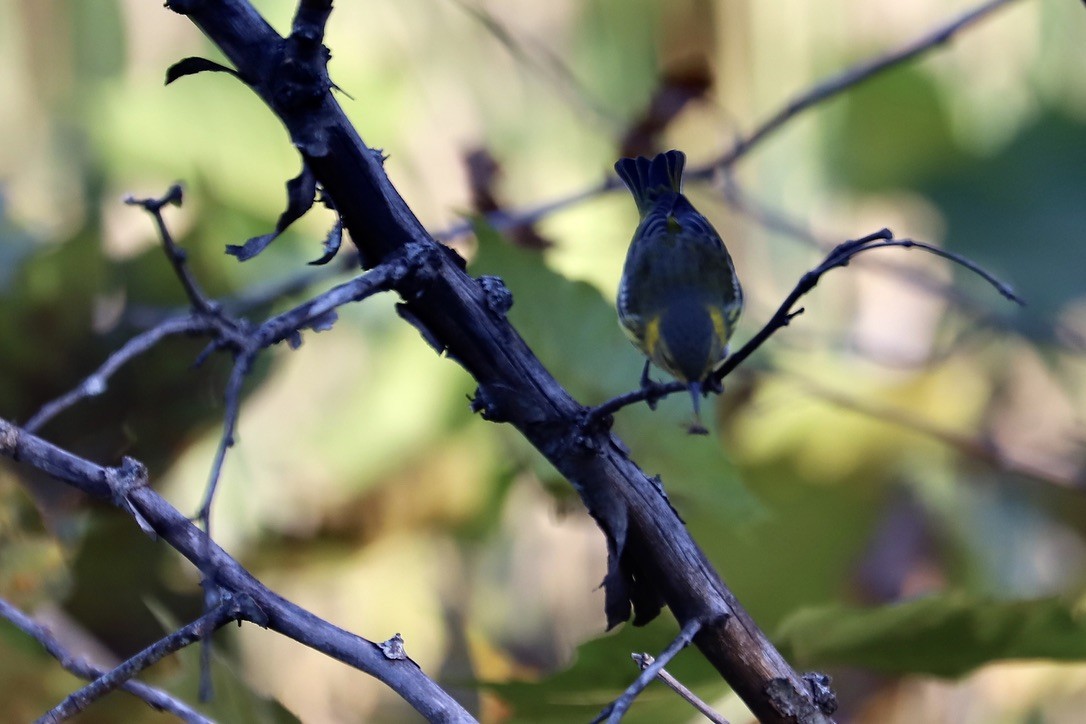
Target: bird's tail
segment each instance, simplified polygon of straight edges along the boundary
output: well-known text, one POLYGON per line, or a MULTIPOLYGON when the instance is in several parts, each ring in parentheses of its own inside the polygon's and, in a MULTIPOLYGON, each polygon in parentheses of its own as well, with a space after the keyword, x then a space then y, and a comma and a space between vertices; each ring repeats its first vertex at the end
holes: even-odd
POLYGON ((644 214, 663 191, 680 192, 681 181, 686 158, 683 152, 676 150, 671 150, 660 154, 651 159, 643 157, 620 159, 615 165, 616 172, 634 196, 639 212, 644 214))

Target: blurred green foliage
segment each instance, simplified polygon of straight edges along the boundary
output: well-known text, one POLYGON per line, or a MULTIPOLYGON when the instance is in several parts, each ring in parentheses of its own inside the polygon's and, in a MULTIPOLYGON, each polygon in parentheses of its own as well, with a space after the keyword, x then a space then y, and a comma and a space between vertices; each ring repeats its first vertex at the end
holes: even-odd
MULTIPOLYGON (((856 721, 957 720, 943 710, 925 717, 905 674, 966 678, 946 684, 924 677, 934 698, 968 697, 978 721, 1075 721, 1061 713, 1086 696, 1079 611, 1086 564, 1086 505, 1082 496, 1086 245, 1086 95, 1068 70, 1086 62, 1078 9, 1023 1, 924 59, 893 70, 798 118, 734 169, 744 191, 838 240, 883 226, 970 256, 1013 284, 1031 306, 1013 311, 988 288, 913 253, 881 257, 931 282, 953 280, 954 296, 924 290, 858 264, 825 278, 798 319, 725 385, 712 438, 686 436, 687 399, 621 410, 614 427, 647 473, 660 475, 678 512, 743 603, 800 667, 831 670, 856 721), (998 662, 1025 657, 1067 662, 1041 680, 998 662), (983 674, 1019 694, 1011 703, 972 683, 983 674)), ((658 652, 675 633, 670 618, 602 635, 603 540, 565 481, 512 430, 482 422, 469 411, 470 377, 431 351, 383 297, 344 310, 332 331, 305 334, 301 349, 269 351, 252 374, 215 511, 216 538, 279 593, 376 642, 402 631, 410 655, 489 722, 589 719, 636 676, 631 651, 658 652)), ((317 208, 256 259, 239 265, 222 248, 272 229, 299 161, 278 121, 237 80, 211 73, 162 87, 166 67, 189 54, 222 59, 187 21, 154 5, 102 1, 94 4, 0 4, 0 416, 20 421, 88 375, 128 338, 186 303, 146 215, 121 203, 122 194, 156 195, 181 179, 187 200, 166 217, 207 293, 226 302, 304 272, 332 219, 317 208)), ((339 97, 365 139, 389 152, 388 173, 428 228, 444 229, 472 211, 461 153, 484 147, 498 159, 497 195, 512 205, 539 203, 595 183, 613 163, 621 133, 643 112, 667 64, 702 56, 716 76, 711 96, 688 105, 658 141, 706 160, 817 78, 926 32, 953 12, 948 7, 843 1, 811 5, 594 0, 578 4, 474 3, 509 32, 502 42, 457 2, 339 3, 328 28, 332 77, 354 97, 339 97)), ((197 573, 116 511, 89 504, 63 486, 7 464, 0 468, 0 595, 31 611, 54 612, 116 656, 129 655, 201 609, 197 573)), ((614 321, 613 292, 635 218, 628 198, 600 196, 544 219, 538 231, 556 243, 545 251, 521 249, 476 218, 473 241, 457 240, 475 275, 500 275, 515 297, 509 318, 558 380, 587 405, 634 387, 643 362, 614 321)), ((43 428, 45 437, 103 463, 129 453, 149 464, 155 484, 184 512, 195 509, 220 429, 227 358, 190 368, 204 342, 179 337, 124 367, 101 396, 84 401, 43 428)), ((250 626, 217 636, 216 699, 206 711, 226 721, 410 720, 411 711, 377 682, 250 626)), ((708 184, 690 190, 728 240, 750 299, 737 341, 748 338, 820 252, 758 224, 708 184)), ((0 622, 0 719, 30 720, 79 685, 33 643, 0 622)), ((747 714, 693 649, 668 669, 736 721, 747 714)), ((152 669, 148 679, 194 702, 197 649, 152 669)), ((630 713, 631 722, 689 718, 687 706, 654 683, 630 713)), ((146 721, 156 716, 142 704, 118 693, 90 709, 83 721, 146 721)), ((294 3, 270 0, 259 7, 283 31, 294 3)))

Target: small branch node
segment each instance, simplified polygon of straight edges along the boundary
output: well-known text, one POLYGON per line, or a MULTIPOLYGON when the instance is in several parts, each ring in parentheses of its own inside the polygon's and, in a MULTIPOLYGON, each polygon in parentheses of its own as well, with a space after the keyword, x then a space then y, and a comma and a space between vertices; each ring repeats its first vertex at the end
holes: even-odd
POLYGON ((133 458, 125 456, 120 467, 105 468, 105 475, 106 483, 112 493, 114 504, 126 510, 135 520, 143 532, 153 538, 157 538, 157 534, 154 528, 142 515, 136 508, 129 498, 132 492, 139 488, 146 487, 148 483, 148 471, 144 464, 133 458))
POLYGON ((3 419, 0 419, 0 454, 16 459, 16 452, 18 448, 20 431, 19 428, 3 419))
POLYGON ((813 700, 821 712, 827 715, 831 715, 836 712, 838 705, 836 695, 831 686, 832 681, 830 676, 817 672, 808 672, 802 677, 809 687, 813 700))
POLYGON ((379 644, 379 647, 385 657, 390 660, 404 660, 408 658, 405 651, 404 644, 404 640, 400 633, 396 633, 393 637, 379 644))
POLYGON ((500 277, 487 275, 479 278, 478 281, 485 295, 488 309, 499 317, 504 317, 513 305, 513 296, 500 277))

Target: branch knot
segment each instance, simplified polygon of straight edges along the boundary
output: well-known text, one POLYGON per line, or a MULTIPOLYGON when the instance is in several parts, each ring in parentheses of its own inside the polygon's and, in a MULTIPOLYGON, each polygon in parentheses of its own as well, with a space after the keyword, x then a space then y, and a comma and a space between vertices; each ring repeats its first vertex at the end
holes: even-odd
POLYGON ((105 481, 111 493, 114 504, 126 510, 136 521, 142 530, 149 536, 153 538, 157 537, 156 531, 137 509, 131 501, 129 496, 136 490, 148 485, 148 471, 144 464, 133 458, 125 456, 120 467, 105 468, 105 481))

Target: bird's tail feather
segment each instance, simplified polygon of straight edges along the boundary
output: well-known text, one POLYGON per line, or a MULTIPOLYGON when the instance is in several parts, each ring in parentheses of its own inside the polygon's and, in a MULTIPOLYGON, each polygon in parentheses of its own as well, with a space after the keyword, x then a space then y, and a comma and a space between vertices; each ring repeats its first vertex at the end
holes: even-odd
POLYGON ((661 191, 679 192, 681 188, 681 181, 686 158, 682 151, 670 150, 651 159, 643 157, 620 159, 615 165, 616 172, 633 195, 638 208, 642 214, 649 209, 661 191))

